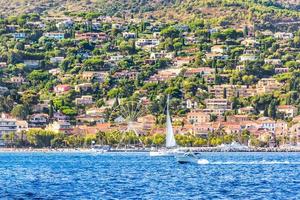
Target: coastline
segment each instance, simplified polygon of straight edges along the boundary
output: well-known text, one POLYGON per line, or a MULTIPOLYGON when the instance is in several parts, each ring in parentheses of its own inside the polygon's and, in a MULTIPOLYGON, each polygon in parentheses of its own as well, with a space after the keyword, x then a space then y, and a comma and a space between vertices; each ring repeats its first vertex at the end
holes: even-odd
MULTIPOLYGON (((98 152, 94 150, 89 148, 60 148, 56 149, 52 148, 0 148, 0 153, 96 153, 98 152)), ((300 148, 298 145, 297 147, 289 148, 250 148, 245 150, 231 149, 226 149, 226 150, 215 147, 206 147, 182 148, 180 149, 186 150, 190 150, 196 152, 300 152, 300 148)), ((121 149, 119 150, 113 150, 108 153, 137 153, 141 152, 145 153, 151 150, 149 149, 143 150, 121 149)))

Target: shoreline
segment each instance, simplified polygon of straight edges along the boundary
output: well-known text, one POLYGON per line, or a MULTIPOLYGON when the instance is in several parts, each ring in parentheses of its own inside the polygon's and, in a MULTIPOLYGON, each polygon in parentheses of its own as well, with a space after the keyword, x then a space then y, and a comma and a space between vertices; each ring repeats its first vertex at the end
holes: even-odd
MULTIPOLYGON (((49 148, 0 148, 0 153, 98 153, 98 152, 92 149, 88 148, 59 148, 55 149, 49 148)), ((215 147, 196 147, 192 148, 183 148, 181 149, 190 150, 196 152, 246 152, 278 152, 300 152, 300 147, 288 148, 250 148, 245 150, 231 149, 226 149, 226 150, 215 147)), ((107 153, 145 153, 150 152, 150 149, 141 150, 125 149, 122 149, 118 150, 113 150, 107 153)))

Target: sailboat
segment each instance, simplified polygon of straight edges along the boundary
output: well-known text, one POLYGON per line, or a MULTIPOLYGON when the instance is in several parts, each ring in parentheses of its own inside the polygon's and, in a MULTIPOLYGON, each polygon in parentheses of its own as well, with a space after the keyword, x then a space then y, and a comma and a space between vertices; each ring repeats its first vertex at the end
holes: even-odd
POLYGON ((150 151, 150 156, 174 156, 179 151, 177 147, 178 147, 176 142, 174 134, 172 125, 171 120, 169 109, 169 96, 168 94, 167 105, 167 109, 166 126, 166 141, 165 148, 157 150, 150 151))

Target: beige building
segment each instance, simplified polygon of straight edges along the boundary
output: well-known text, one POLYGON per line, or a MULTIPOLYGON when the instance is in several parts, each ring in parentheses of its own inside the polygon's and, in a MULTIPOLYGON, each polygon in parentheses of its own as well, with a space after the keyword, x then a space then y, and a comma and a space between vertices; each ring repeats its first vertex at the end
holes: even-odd
POLYGON ((291 118, 296 116, 298 112, 298 110, 295 106, 289 105, 281 105, 277 107, 277 110, 280 112, 284 113, 284 116, 287 118, 291 118))
POLYGON ((248 97, 253 96, 256 92, 256 90, 250 87, 248 87, 245 85, 235 85, 225 84, 223 85, 218 85, 210 86, 208 87, 208 91, 209 93, 214 95, 216 99, 217 98, 223 98, 238 97, 236 96, 243 97, 248 97))
POLYGON ((275 91, 276 90, 280 89, 281 84, 273 78, 263 78, 259 81, 258 82, 256 86, 256 90, 258 94, 262 94, 271 93, 275 91))
POLYGON ((193 124, 198 123, 205 123, 210 121, 210 115, 201 111, 202 110, 195 109, 194 110, 190 110, 192 111, 187 114, 187 118, 189 122, 189 123, 193 124))

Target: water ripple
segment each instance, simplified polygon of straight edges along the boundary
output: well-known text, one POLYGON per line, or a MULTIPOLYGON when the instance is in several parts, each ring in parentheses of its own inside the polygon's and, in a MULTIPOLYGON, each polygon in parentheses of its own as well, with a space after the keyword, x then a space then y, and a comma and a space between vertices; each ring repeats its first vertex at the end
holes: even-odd
POLYGON ((135 199, 160 199, 164 200, 177 199, 300 199, 300 154, 296 153, 203 153, 203 158, 209 160, 207 164, 183 165, 176 163, 175 158, 155 158, 140 154, 118 154, 96 155, 69 153, 52 153, 48 154, 42 153, 1 153, 0 158, 0 194, 2 199, 135 199))

